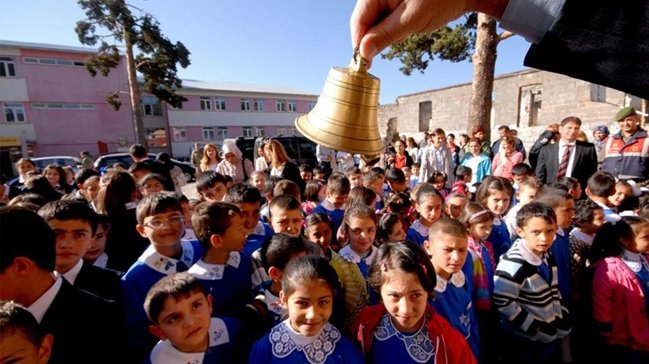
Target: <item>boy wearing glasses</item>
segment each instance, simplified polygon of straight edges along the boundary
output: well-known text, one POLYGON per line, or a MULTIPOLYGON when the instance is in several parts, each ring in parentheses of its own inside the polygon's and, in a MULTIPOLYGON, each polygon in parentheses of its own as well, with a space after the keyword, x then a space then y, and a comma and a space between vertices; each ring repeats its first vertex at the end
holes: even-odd
POLYGON ((183 210, 180 201, 174 193, 160 192, 143 198, 138 204, 136 211, 137 224, 136 228, 139 233, 150 241, 150 245, 121 279, 121 287, 123 296, 129 345, 132 352, 140 359, 150 352, 157 340, 154 336, 148 333, 149 322, 143 307, 146 295, 150 288, 162 278, 173 273, 187 271, 202 255, 202 249, 197 241, 181 241, 184 230, 183 210))

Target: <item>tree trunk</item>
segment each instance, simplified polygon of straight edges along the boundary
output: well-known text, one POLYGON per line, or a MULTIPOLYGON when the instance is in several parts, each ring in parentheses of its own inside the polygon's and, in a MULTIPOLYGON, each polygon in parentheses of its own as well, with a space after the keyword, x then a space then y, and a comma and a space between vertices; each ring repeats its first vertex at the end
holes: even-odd
POLYGON ((499 40, 496 30, 496 23, 495 19, 479 12, 478 19, 475 48, 475 52, 472 56, 473 69, 472 95, 469 107, 469 119, 468 121, 469 129, 476 124, 482 126, 485 130, 485 140, 490 140, 490 134, 491 128, 490 117, 492 105, 492 97, 496 59, 497 55, 497 47, 499 40))
POLYGON ((124 37, 125 43, 126 63, 129 88, 129 92, 132 111, 132 116, 136 140, 136 143, 141 144, 146 146, 146 135, 143 123, 143 115, 140 97, 139 85, 137 81, 135 62, 134 59, 133 44, 129 39, 129 35, 126 33, 124 37))

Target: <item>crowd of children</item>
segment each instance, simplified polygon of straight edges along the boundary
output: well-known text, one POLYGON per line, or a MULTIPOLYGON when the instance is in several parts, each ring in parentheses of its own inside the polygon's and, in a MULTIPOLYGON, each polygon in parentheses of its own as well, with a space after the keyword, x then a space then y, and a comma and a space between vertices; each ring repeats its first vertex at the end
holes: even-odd
MULTIPOLYGON (((140 165, 127 171, 109 170, 104 175, 83 169, 72 183, 54 190, 58 195, 27 190, 0 209, 0 362, 61 363, 314 363, 587 363, 592 362, 649 363, 649 196, 640 186, 600 171, 590 177, 583 191, 578 181, 566 176, 549 185, 540 185, 525 162, 506 167, 512 178, 489 175, 480 140, 470 140, 462 160, 446 146, 442 129, 431 135, 431 151, 425 173, 419 173, 420 164, 386 170, 369 166, 331 173, 324 167, 299 166, 302 185, 261 171, 243 173, 246 181, 237 183, 211 168, 219 156, 209 149, 196 185, 198 200, 190 199, 168 187, 164 177, 140 165)), ((25 184, 37 176, 26 158, 17 165, 25 184)), ((43 171, 53 180, 57 167, 43 171)))

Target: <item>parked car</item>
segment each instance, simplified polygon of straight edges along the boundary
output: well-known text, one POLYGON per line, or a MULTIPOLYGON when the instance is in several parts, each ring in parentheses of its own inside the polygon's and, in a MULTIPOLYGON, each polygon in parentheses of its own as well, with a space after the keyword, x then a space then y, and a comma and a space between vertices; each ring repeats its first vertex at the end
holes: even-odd
MULTIPOLYGON (((110 167, 116 163, 123 163, 128 168, 133 162, 133 161, 129 153, 113 153, 100 156, 95 160, 95 168, 103 173, 106 168, 110 167)), ((184 162, 171 158, 172 163, 183 171, 185 178, 188 182, 193 182, 195 179, 195 168, 190 163, 184 162)), ((155 160, 156 156, 157 155, 149 153, 149 159, 155 160)))
POLYGON ((38 157, 32 158, 38 169, 42 170, 47 166, 51 164, 56 164, 62 167, 65 166, 71 166, 76 173, 79 168, 81 162, 80 158, 71 156, 48 156, 44 157, 38 157))
MULTIPOLYGON (((289 157, 298 165, 305 163, 315 166, 317 164, 316 153, 316 144, 302 136, 287 136, 282 135, 271 138, 279 141, 283 146, 289 157)), ((245 158, 254 161, 259 156, 257 152, 258 148, 269 138, 255 137, 240 137, 235 139, 235 141, 245 158)))

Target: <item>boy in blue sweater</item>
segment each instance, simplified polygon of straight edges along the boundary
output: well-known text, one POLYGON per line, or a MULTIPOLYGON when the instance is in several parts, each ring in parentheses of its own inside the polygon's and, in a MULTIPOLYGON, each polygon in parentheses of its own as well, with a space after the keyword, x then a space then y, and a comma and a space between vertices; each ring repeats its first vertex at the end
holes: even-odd
POLYGON ((334 173, 328 178, 327 185, 326 199, 321 204, 314 208, 312 213, 320 212, 326 214, 332 220, 334 235, 338 230, 343 219, 345 212, 344 206, 350 192, 351 188, 349 179, 343 173, 334 173))
POLYGON ((260 216, 262 197, 258 189, 248 184, 239 183, 233 185, 227 192, 223 200, 224 202, 236 205, 241 211, 241 216, 243 220, 244 229, 247 236, 242 253, 245 257, 250 257, 254 251, 260 248, 265 240, 273 235, 273 231, 270 225, 261 221, 260 216))
POLYGON ((128 341, 135 358, 142 358, 152 349, 156 341, 155 337, 148 332, 149 321, 144 310, 143 305, 148 291, 159 280, 170 274, 185 271, 201 257, 203 251, 197 241, 180 241, 184 231, 183 209, 175 193, 161 192, 143 198, 138 204, 136 211, 137 224, 136 229, 144 237, 149 239, 150 245, 121 279, 121 287, 125 311, 128 341))

